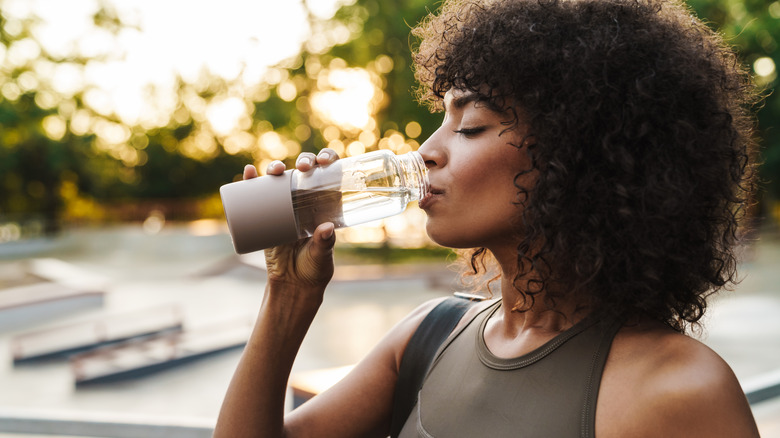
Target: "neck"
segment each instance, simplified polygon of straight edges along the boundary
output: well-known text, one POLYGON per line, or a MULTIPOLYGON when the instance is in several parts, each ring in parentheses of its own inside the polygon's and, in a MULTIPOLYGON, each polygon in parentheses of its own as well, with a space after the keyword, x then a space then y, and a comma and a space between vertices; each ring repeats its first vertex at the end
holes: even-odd
POLYGON ((500 318, 497 323, 507 335, 511 333, 517 334, 529 329, 555 333, 563 331, 577 323, 589 313, 589 308, 580 296, 567 295, 565 290, 559 286, 547 284, 541 289, 538 287, 540 276, 538 272, 533 270, 515 282, 515 277, 518 271, 515 253, 504 257, 496 256, 502 274, 501 279, 501 289, 502 307, 496 315, 500 318), (532 291, 533 295, 525 295, 525 302, 521 291, 532 291), (556 298, 552 301, 548 299, 551 294, 556 298))

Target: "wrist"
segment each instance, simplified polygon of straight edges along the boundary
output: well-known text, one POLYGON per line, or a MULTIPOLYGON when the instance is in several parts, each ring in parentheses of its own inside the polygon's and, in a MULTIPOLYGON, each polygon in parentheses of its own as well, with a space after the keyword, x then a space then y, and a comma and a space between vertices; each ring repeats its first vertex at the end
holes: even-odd
POLYGON ((254 332, 264 334, 259 337, 253 336, 252 346, 257 346, 259 342, 266 346, 261 350, 268 351, 275 351, 279 358, 288 357, 292 361, 316 314, 322 301, 322 294, 300 294, 300 289, 296 289, 289 286, 273 286, 269 284, 266 288, 254 332))
POLYGON ((266 286, 265 293, 263 299, 263 306, 275 309, 280 312, 285 313, 290 312, 306 314, 310 312, 316 313, 323 301, 325 287, 321 287, 308 285, 294 284, 282 281, 269 281, 266 286))

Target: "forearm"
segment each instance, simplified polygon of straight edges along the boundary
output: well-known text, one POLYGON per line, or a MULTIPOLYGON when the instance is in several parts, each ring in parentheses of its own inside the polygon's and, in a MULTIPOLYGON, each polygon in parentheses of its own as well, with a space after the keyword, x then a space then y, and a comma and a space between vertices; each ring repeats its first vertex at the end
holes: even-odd
MULTIPOLYGON (((333 247, 335 243, 334 225, 330 222, 318 225, 311 238, 266 249, 265 256, 268 282, 257 321, 228 389, 218 419, 214 437, 244 437, 257 436, 273 438, 284 436, 284 399, 290 371, 303 339, 322 301, 324 290, 333 275, 333 247)), ((329 164, 338 158, 332 150, 323 150, 315 164, 329 164)), ((307 171, 316 161, 306 154, 307 160, 299 160, 297 167, 299 171, 307 171)), ((268 166, 268 174, 281 174, 284 169, 283 163, 277 161, 268 166)), ((244 179, 251 179, 259 176, 254 166, 245 166, 244 179)))
POLYGON ((305 293, 285 284, 267 288, 254 330, 248 342, 229 387, 221 409, 214 437, 239 437, 250 436, 283 437, 284 400, 288 378, 295 358, 305 335, 321 303, 322 291, 305 293))

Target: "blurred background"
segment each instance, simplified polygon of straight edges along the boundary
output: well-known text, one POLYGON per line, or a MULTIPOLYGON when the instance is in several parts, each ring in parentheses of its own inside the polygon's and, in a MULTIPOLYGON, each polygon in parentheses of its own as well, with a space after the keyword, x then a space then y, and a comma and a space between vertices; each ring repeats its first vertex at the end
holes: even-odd
MULTIPOLYGON (((157 417, 198 419, 205 428, 213 421, 240 352, 241 335, 190 345, 186 335, 246 329, 261 299, 265 278, 261 259, 235 256, 226 229, 217 188, 240 177, 244 165, 253 162, 262 173, 271 160, 283 160, 290 168, 299 152, 331 147, 344 157, 384 148, 399 153, 415 150, 441 121, 415 102, 408 30, 438 4, 423 0, 383 2, 379 0, 221 1, 165 0, 0 0, 0 425, 1 437, 5 418, 22 418, 32 409, 68 412, 81 419, 95 412, 140 415, 149 424, 157 417), (51 352, 77 338, 94 345, 170 331, 178 336, 163 353, 150 343, 100 355, 22 361, 28 351, 51 352), (104 369, 142 371, 108 382, 80 385, 79 378, 112 375, 104 369), (175 363, 177 367, 161 371, 149 363, 175 363), (120 328, 105 325, 132 320, 120 328)), ((758 243, 745 245, 744 279, 735 292, 717 299, 701 337, 726 358, 746 386, 780 368, 780 238, 780 97, 774 91, 780 59, 780 1, 688 0, 693 9, 737 47, 767 97, 758 113, 762 186, 750 216, 758 243)), ((459 286, 449 265, 454 255, 432 244, 424 234, 424 214, 413 205, 401 216, 339 231, 336 279, 297 361, 294 376, 354 363, 404 314, 431 297, 448 294, 459 286)), ((780 404, 771 400, 754 405, 765 436, 780 436, 780 404)))

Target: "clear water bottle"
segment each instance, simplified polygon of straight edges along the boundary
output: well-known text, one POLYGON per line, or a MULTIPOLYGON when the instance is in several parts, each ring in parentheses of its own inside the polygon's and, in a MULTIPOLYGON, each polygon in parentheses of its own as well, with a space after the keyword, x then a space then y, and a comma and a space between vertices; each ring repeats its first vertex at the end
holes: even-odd
POLYGON ((403 212, 409 202, 421 200, 427 192, 429 185, 427 171, 424 161, 418 152, 396 155, 386 149, 339 160, 329 165, 315 167, 309 171, 288 170, 281 175, 270 175, 224 185, 219 189, 236 253, 242 254, 267 248, 311 236, 318 225, 331 221, 336 228, 347 227, 391 216, 403 212))

